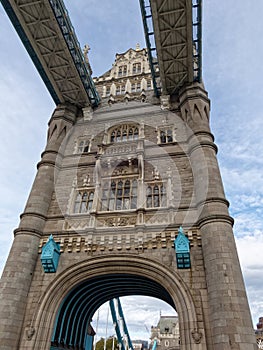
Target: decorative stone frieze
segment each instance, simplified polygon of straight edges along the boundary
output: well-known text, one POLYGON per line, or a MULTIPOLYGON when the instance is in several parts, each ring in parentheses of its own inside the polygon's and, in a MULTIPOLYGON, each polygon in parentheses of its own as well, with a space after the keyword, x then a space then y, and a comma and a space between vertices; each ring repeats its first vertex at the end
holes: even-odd
MULTIPOLYGON (((60 235, 54 240, 60 245, 60 253, 79 252, 94 252, 104 251, 137 250, 143 248, 144 250, 174 248, 174 242, 177 232, 175 231, 149 232, 133 233, 128 232, 118 234, 114 233, 110 234, 106 234, 99 231, 95 234, 87 231, 80 234, 60 235)), ((189 230, 185 232, 190 242, 191 246, 195 246, 200 245, 200 233, 196 230, 189 230)), ((41 253, 42 248, 47 242, 48 238, 44 238, 40 240, 39 253, 41 253)), ((113 228, 116 226, 110 226, 113 228)))

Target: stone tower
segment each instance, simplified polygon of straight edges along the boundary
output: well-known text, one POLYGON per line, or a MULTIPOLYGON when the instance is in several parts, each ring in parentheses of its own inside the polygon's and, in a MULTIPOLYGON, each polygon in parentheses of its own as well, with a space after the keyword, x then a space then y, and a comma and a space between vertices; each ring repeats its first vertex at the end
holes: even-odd
POLYGON ((14 241, 2 276, 0 288, 0 338, 1 350, 44 350, 64 348, 77 349, 88 349, 93 333, 90 324, 93 314, 100 305, 114 297, 139 294, 156 297, 165 301, 177 310, 180 333, 180 350, 251 350, 256 348, 249 308, 232 231, 233 221, 228 212, 228 203, 225 197, 216 156, 217 150, 209 124, 209 100, 203 85, 196 83, 182 87, 178 94, 171 99, 163 96, 159 99, 154 97, 147 51, 138 47, 117 55, 112 68, 102 76, 94 79, 103 101, 95 111, 88 107, 80 110, 70 104, 57 106, 49 122, 47 145, 37 166, 38 170, 19 226, 14 233, 14 241))

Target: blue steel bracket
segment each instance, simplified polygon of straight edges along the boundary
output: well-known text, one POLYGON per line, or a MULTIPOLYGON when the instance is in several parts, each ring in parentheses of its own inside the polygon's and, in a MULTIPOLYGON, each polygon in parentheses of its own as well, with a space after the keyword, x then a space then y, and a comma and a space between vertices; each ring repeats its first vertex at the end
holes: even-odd
POLYGON ((140 5, 143 23, 145 37, 147 49, 148 56, 151 72, 153 84, 154 91, 156 97, 159 97, 161 93, 161 88, 157 86, 157 78, 159 74, 158 71, 157 51, 156 49, 154 33, 152 19, 150 0, 146 0, 149 2, 146 5, 145 0, 140 0, 140 5), (153 57, 153 52, 155 52, 156 56, 156 58, 153 57), (149 25, 150 27, 152 29, 149 29, 149 25))
POLYGON ((68 13, 62 0, 48 0, 52 8, 57 21, 60 27, 62 34, 70 52, 79 75, 90 101, 92 106, 95 107, 99 105, 100 99, 94 83, 91 76, 91 71, 87 64, 86 64, 84 56, 82 52, 76 35, 72 24, 69 17, 68 13))
POLYGON ((54 241, 53 237, 51 234, 47 242, 42 249, 41 258, 41 263, 45 273, 54 273, 56 272, 59 261, 60 255, 60 245, 54 241))
POLYGON ((174 242, 176 254, 177 268, 180 269, 187 269, 191 268, 190 255, 190 247, 189 240, 183 231, 183 227, 182 229, 181 225, 178 231, 178 234, 174 242))
POLYGON ((193 61, 194 67, 193 65, 194 75, 194 80, 200 83, 202 80, 202 0, 192 0, 192 10, 193 24, 192 22, 193 28, 193 61))
POLYGON ((19 21, 12 7, 9 2, 9 0, 1 0, 2 5, 4 8, 11 21, 21 40, 31 58, 37 69, 42 79, 50 93, 56 105, 57 105, 61 102, 54 89, 47 75, 44 70, 42 65, 35 52, 29 40, 28 39, 26 34, 19 22, 19 21))
POLYGON ((119 325, 117 316, 114 303, 114 299, 112 299, 109 301, 112 318, 113 324, 115 328, 115 330, 120 348, 121 350, 125 350, 125 346, 122 337, 120 327, 119 325))
POLYGON ((157 339, 155 339, 152 347, 152 350, 156 350, 157 349, 157 345, 158 345, 157 339))

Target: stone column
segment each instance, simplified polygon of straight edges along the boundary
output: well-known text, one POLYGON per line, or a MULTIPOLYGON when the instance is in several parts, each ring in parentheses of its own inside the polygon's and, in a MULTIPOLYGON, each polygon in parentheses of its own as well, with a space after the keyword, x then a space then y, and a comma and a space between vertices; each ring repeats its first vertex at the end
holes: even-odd
POLYGON ((203 255, 205 267, 208 296, 208 318, 205 325, 210 328, 209 349, 218 350, 227 350, 231 349, 246 350, 256 349, 255 341, 249 307, 232 229, 233 221, 228 212, 228 202, 226 201, 216 156, 216 147, 209 126, 209 101, 206 92, 201 84, 194 84, 185 88, 180 95, 180 107, 182 117, 188 129, 189 151, 189 156, 193 172, 194 184, 198 213, 197 224, 201 231, 203 255))
POLYGON ((27 296, 29 292, 32 278, 37 260, 39 258, 38 251, 39 241, 43 231, 51 199, 54 189, 54 172, 59 154, 61 150, 61 146, 70 129, 75 121, 77 111, 74 106, 63 106, 56 107, 49 124, 49 128, 47 144, 46 148, 38 165, 38 170, 24 211, 21 217, 20 226, 14 231, 14 240, 3 273, 0 283, 0 338, 1 350, 8 350, 19 349, 19 341, 23 332, 25 331, 22 327, 27 301, 27 296))

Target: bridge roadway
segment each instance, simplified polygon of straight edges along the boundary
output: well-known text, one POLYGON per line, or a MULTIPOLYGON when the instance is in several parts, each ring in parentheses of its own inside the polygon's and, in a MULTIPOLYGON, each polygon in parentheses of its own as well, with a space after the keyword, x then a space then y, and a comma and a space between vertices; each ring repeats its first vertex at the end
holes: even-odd
MULTIPOLYGON (((147 47, 149 53, 156 51, 157 54, 158 68, 152 69, 152 74, 159 71, 162 89, 162 94, 174 95, 182 85, 186 83, 192 83, 195 81, 201 82, 201 46, 202 42, 201 38, 202 0, 140 0, 141 10, 142 14, 147 47)), ((150 61, 154 62, 154 57, 150 57, 150 61)))
MULTIPOLYGON (((81 49, 66 9, 62 0, 1 0, 3 6, 41 76, 56 104, 68 102, 81 107, 90 106, 95 107, 99 104, 100 100, 91 76, 92 72, 89 65, 86 61, 81 49)), ((201 80, 201 0, 139 0, 140 2, 146 40, 156 94, 174 95, 178 90, 183 84, 201 80), (155 81, 160 77, 160 89, 155 81)))

